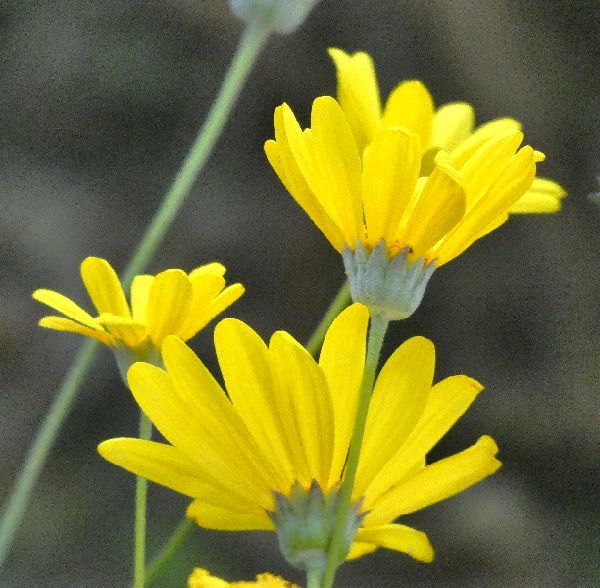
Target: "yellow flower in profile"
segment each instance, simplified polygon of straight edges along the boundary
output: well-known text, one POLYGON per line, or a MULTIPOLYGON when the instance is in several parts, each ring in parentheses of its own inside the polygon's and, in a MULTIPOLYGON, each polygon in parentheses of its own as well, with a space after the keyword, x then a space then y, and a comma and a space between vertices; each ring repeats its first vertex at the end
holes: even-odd
MULTIPOLYGON (((206 528, 222 530, 276 530, 282 552, 290 563, 304 569, 324 564, 335 518, 338 493, 353 429, 364 368, 368 311, 362 304, 354 304, 341 313, 328 329, 318 362, 287 333, 275 332, 268 347, 252 329, 237 319, 224 319, 215 328, 215 345, 227 393, 192 351, 176 337, 167 338, 163 346, 164 370, 146 363, 135 363, 128 372, 129 384, 137 403, 170 444, 124 438, 112 439, 99 444, 99 453, 110 462, 192 498, 186 514, 206 528)), ((386 362, 375 382, 353 494, 351 512, 346 524, 347 543, 340 559, 357 557, 381 547, 406 553, 419 561, 431 562, 434 552, 425 533, 394 522, 399 516, 414 512, 456 494, 494 472, 501 464, 495 457, 498 449, 492 438, 483 435, 471 448, 427 465, 426 455, 458 420, 483 387, 464 375, 451 376, 432 386, 435 358, 433 343, 422 337, 413 337, 398 348, 386 362)))
POLYGON ((267 573, 260 574, 256 577, 256 581, 250 581, 228 582, 220 578, 211 575, 207 570, 200 568, 195 568, 188 579, 188 588, 249 588, 253 587, 272 588, 299 588, 298 586, 289 582, 278 576, 267 573))
MULTIPOLYGON (((421 81, 413 80, 401 82, 390 94, 383 109, 373 60, 367 53, 359 52, 350 55, 339 49, 331 48, 329 53, 336 67, 338 83, 338 100, 347 118, 360 151, 369 145, 381 129, 397 126, 408 129, 419 135, 422 160, 421 175, 428 175, 435 155, 440 149, 448 152, 450 159, 459 170, 465 165, 471 155, 485 142, 494 136, 509 131, 519 131, 522 124, 511 118, 501 118, 476 127, 473 106, 464 102, 449 103, 436 108, 430 93, 421 81)), ((508 213, 551 213, 560 210, 562 200, 566 193, 560 185, 549 179, 535 177, 530 188, 508 208, 508 213)))
POLYGON ((266 141, 265 151, 272 166, 284 185, 338 252, 342 253, 354 302, 366 303, 373 315, 383 314, 389 319, 405 318, 414 312, 420 302, 428 280, 435 269, 457 257, 474 242, 507 221, 509 208, 531 187, 540 155, 530 146, 519 147, 524 137, 519 130, 508 130, 495 134, 477 147, 459 170, 445 151, 438 152, 429 177, 420 177, 422 147, 420 135, 400 126, 379 129, 362 156, 347 119, 339 104, 332 97, 319 97, 313 103, 310 128, 303 131, 286 103, 275 110, 275 140, 266 141))
POLYGON ((158 354, 165 336, 176 335, 183 340, 189 340, 210 321, 237 300, 245 292, 242 284, 233 284, 225 289, 224 266, 218 263, 212 263, 197 268, 188 274, 178 269, 169 269, 156 275, 139 275, 134 278, 131 287, 131 308, 127 301, 119 280, 114 270, 106 260, 90 256, 81 263, 81 277, 98 314, 97 318, 91 315, 70 299, 55 291, 40 288, 33 293, 33 298, 49 306, 65 316, 48 316, 41 319, 39 324, 46 328, 77 333, 96 339, 118 352, 127 356, 126 366, 135 358, 147 358, 158 354))

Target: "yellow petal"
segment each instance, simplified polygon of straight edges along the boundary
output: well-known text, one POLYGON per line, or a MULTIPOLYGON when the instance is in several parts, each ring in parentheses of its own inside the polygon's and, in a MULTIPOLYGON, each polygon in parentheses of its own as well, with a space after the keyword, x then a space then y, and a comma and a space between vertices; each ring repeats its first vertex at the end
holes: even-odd
POLYGON ((382 238, 391 246, 398 225, 413 192, 419 173, 421 161, 421 150, 418 135, 401 128, 391 128, 380 132, 366 151, 363 178, 363 203, 369 244, 374 248, 382 238))
POLYGON ((122 317, 108 314, 102 314, 98 320, 111 334, 116 340, 123 343, 126 347, 133 348, 138 346, 146 337, 147 331, 145 325, 133 321, 122 317))
POLYGON ((369 317, 367 308, 360 304, 353 304, 342 312, 333 322, 327 331, 319 358, 319 363, 325 375, 331 396, 335 420, 334 433, 334 446, 330 476, 329 486, 340 480, 354 426, 357 406, 363 374, 366 349, 366 335, 369 317))
POLYGON ((260 513, 260 509, 244 498, 242 494, 229 492, 217 481, 209 477, 181 452, 174 447, 163 443, 127 438, 116 438, 101 443, 98 447, 98 451, 104 459, 131 472, 192 498, 200 497, 204 500, 225 506, 232 509, 243 508, 260 513))
POLYGON ((82 278, 89 295, 99 314, 108 313, 126 318, 131 318, 130 310, 118 277, 111 265, 104 259, 93 257, 88 257, 82 262, 80 270, 82 278))
POLYGON ((273 523, 267 514, 263 511, 260 513, 243 513, 227 509, 226 507, 217 503, 209 503, 199 500, 195 500, 189 506, 186 513, 186 516, 193 519, 200 525, 205 528, 219 530, 237 531, 252 530, 274 530, 273 523))
POLYGON ((220 438, 226 439, 225 443, 231 447, 230 451, 243 462, 241 467, 266 486, 272 487, 277 484, 278 474, 272 468, 267 458, 263 455, 250 435, 240 417, 220 386, 194 352, 180 340, 175 337, 168 337, 163 344, 162 356, 180 403, 189 415, 202 415, 202 427, 212 435, 218 446, 220 438))
POLYGON ((186 273, 177 269, 169 269, 158 274, 151 287, 147 310, 147 323, 148 331, 154 345, 159 348, 163 340, 167 335, 176 333, 186 317, 192 300, 192 285, 186 273))
POLYGON ((287 482, 284 486, 272 489, 286 493, 295 479, 296 473, 293 468, 289 440, 281 413, 277 403, 279 398, 274 382, 269 352, 261 338, 248 326, 236 319, 224 319, 216 326, 214 335, 216 351, 229 396, 238 413, 262 452, 271 462, 275 471, 287 482))
POLYGON ((226 288, 213 299, 209 301, 202 307, 199 302, 197 306, 195 301, 190 309, 188 318, 180 330, 179 336, 182 340, 186 340, 192 337, 199 331, 207 325, 211 320, 219 315, 241 297, 246 290, 242 284, 236 283, 226 288), (195 306, 196 311, 192 310, 195 306))
POLYGON ((51 329, 61 331, 77 333, 97 340, 110 347, 115 347, 115 342, 112 336, 101 328, 91 328, 67 318, 51 316, 43 317, 39 322, 40 326, 51 329))
POLYGON ((152 285, 156 277, 149 275, 138 275, 133 278, 131 289, 131 304, 133 317, 135 321, 144 324, 147 322, 147 312, 148 302, 152 285))
POLYGON ((459 174, 447 160, 444 152, 440 152, 436 158, 436 166, 426 182, 413 211, 412 215, 403 228, 397 238, 400 242, 407 243, 411 248, 411 257, 416 258, 420 257, 458 224, 465 214, 465 193, 459 174))
POLYGON ((306 137, 313 160, 316 164, 309 170, 301 168, 306 181, 321 202, 328 201, 329 205, 326 209, 340 227, 346 243, 353 246, 357 238, 362 235, 363 225, 363 215, 361 199, 361 184, 362 164, 356 144, 348 123, 338 103, 331 97, 323 96, 314 100, 311 115, 311 131, 306 137))
POLYGON ((309 187, 299 167, 301 162, 303 169, 311 169, 314 164, 306 146, 303 134, 293 114, 287 105, 283 104, 275 110, 274 120, 276 141, 266 141, 265 146, 266 155, 274 170, 290 194, 330 242, 340 253, 343 249, 343 237, 340 229, 325 207, 325 203, 320 201, 309 187), (293 143, 294 153, 290 150, 293 143))
POLYGON ((463 141, 467 139, 473 130, 474 124, 474 109, 470 104, 461 102, 446 104, 437 109, 434 115, 433 122, 432 145, 439 149, 449 151, 453 149, 463 141))
POLYGON ((518 121, 508 118, 500 118, 481 125, 466 139, 454 148, 450 153, 453 163, 460 169, 479 147, 496 135, 511 131, 520 131, 521 125, 518 121))
POLYGON ((529 188, 535 175, 535 164, 533 160, 533 149, 529 146, 525 146, 513 157, 497 180, 488 191, 465 215, 461 221, 436 248, 436 254, 440 266, 459 255, 465 250, 476 240, 488 232, 497 219, 504 220, 509 209, 529 188))
POLYGON ((268 489, 261 482, 261 473, 254 470, 231 440, 226 422, 207 417, 207 411, 192 412, 180 393, 176 391, 168 374, 152 365, 143 363, 136 363, 129 369, 128 376, 129 386, 137 402, 164 437, 179 450, 202 471, 214 479, 218 479, 227 488, 245 495, 248 499, 265 508, 269 508, 273 501, 268 489))
POLYGON ((431 146, 434 110, 433 99, 425 86, 419 80, 401 82, 391 93, 385 106, 383 117, 385 127, 398 126, 406 128, 419 135, 421 142, 421 147, 424 152, 431 146))
POLYGON ((496 135, 479 147, 461 168, 460 172, 467 195, 467 208, 469 209, 484 196, 489 189, 497 180, 515 153, 523 139, 523 133, 519 131, 510 131, 496 135))
POLYGON ((358 52, 350 55, 339 49, 331 48, 327 51, 335 64, 337 75, 337 95, 338 101, 347 118, 359 149, 361 151, 370 143, 380 124, 381 110, 379 91, 373 60, 369 55, 363 52, 358 52))
POLYGON ((63 314, 67 317, 82 324, 92 329, 101 329, 99 322, 74 302, 60 293, 51 290, 43 289, 38 289, 31 295, 34 299, 46 305, 63 314))
POLYGON ((204 275, 211 275, 223 277, 226 273, 226 269, 224 265, 218 262, 213 262, 198 267, 191 271, 189 275, 190 278, 193 282, 196 277, 204 275))
POLYGON ((432 547, 426 534, 422 532, 407 526, 398 524, 388 524, 375 527, 363 528, 359 529, 356 536, 357 540, 375 544, 381 547, 401 552, 409 555, 419 561, 426 563, 432 562, 434 557, 434 552, 432 547))
POLYGON ((402 515, 414 512, 458 493, 495 472, 501 465, 495 456, 499 449, 489 436, 483 436, 471 447, 461 452, 427 466, 417 474, 392 488, 375 502, 366 516, 363 525, 369 526, 387 523, 402 515))
POLYGON ((435 385, 429 394, 427 403, 421 417, 408 438, 383 470, 376 477, 365 492, 366 499, 363 507, 367 510, 371 508, 374 501, 391 487, 399 482, 424 465, 425 456, 439 441, 466 411, 483 388, 478 382, 464 375, 457 375, 445 379, 435 385))
POLYGON ((374 387, 370 405, 354 491, 355 498, 362 496, 367 486, 398 450, 414 428, 424 410, 432 384, 435 364, 435 349, 431 341, 423 337, 413 337, 402 344, 387 361, 381 370, 374 387))
POLYGON ((369 543, 354 541, 352 545, 349 552, 346 557, 346 560, 352 560, 374 552, 379 546, 371 543, 369 543))
POLYGON ((566 196, 566 192, 561 185, 549 179, 535 177, 530 188, 516 203, 512 205, 509 211, 512 214, 549 213, 558 212, 562 206, 561 200, 566 196))
POLYGON ((223 289, 225 285, 225 279, 223 276, 207 273, 194 274, 193 271, 189 276, 192 286, 192 298, 188 308, 187 314, 180 326, 176 334, 181 339, 185 341, 194 336, 210 319, 205 320, 205 314, 208 307, 214 299, 223 289))
POLYGON ((321 488, 326 492, 329 476, 333 449, 334 421, 332 403, 323 372, 309 353, 287 333, 279 331, 272 336, 269 347, 276 380, 276 388, 283 419, 288 425, 286 432, 287 436, 293 439, 298 439, 302 453, 301 469, 307 471, 308 477, 297 480, 305 487, 309 487, 312 480, 316 480, 321 488))

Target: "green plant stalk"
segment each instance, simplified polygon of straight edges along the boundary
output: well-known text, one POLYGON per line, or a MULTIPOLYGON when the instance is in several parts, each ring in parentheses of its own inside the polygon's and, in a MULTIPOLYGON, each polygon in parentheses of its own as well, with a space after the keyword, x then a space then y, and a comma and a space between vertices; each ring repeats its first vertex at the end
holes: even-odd
POLYGON ((145 578, 145 586, 151 585, 162 568, 165 563, 171 558, 195 526, 195 523, 192 519, 184 518, 179 524, 168 540, 157 555, 147 567, 145 578))
MULTIPOLYGON (((248 26, 240 41, 218 94, 182 166, 124 272, 122 281, 124 289, 128 289, 134 276, 143 270, 160 244, 196 180, 222 131, 229 115, 254 64, 270 33, 268 25, 264 23, 256 23, 248 26)), ((38 431, 9 497, 0 524, 0 569, 4 563, 14 540, 14 536, 24 516, 35 484, 61 426, 69 412, 79 387, 87 375, 98 346, 97 342, 88 342, 79 351, 75 361, 67 373, 51 407, 38 431)))
MULTIPOLYGON (((148 481, 145 477, 138 476, 136 480, 135 503, 134 544, 134 588, 143 588, 145 577, 145 557, 146 535, 146 520, 148 481)), ((152 433, 152 423, 144 413, 140 410, 139 435, 140 439, 147 440, 151 439, 152 433)))
POLYGON ((349 286, 346 280, 338 292, 336 296, 328 308, 325 314, 313 333, 306 345, 307 350, 313 357, 318 352, 324 340, 326 332, 333 321, 349 303, 351 298, 349 286))
POLYGON ((349 510, 365 429, 370 401, 374 385, 377 366, 379 361, 382 346, 389 321, 379 316, 375 316, 371 320, 369 332, 364 372, 356 415, 355 423, 340 493, 339 504, 334 528, 328 552, 328 559, 323 581, 322 588, 332 588, 336 570, 340 563, 340 554, 343 543, 344 524, 349 510))
POLYGON ((30 500, 33 488, 59 429, 67 414, 79 387, 92 365, 99 343, 95 341, 88 341, 79 350, 75 360, 65 377, 59 393, 52 404, 38 432, 35 440, 29 451, 25 463, 18 476, 8 500, 0 524, 0 567, 8 555, 16 531, 20 524, 30 500))
MULTIPOLYGON (((311 355, 315 356, 322 345, 327 330, 333 321, 350 302, 350 292, 347 280, 341 287, 327 309, 323 317, 315 329, 308 342, 305 347, 311 355)), ((184 518, 179 524, 160 551, 158 555, 154 558, 148 566, 146 574, 146 585, 150 584, 163 567, 174 554, 176 550, 181 544, 194 527, 194 523, 188 519, 184 518)), ((314 582, 315 578, 312 575, 310 581, 314 582)), ((314 586, 318 587, 318 581, 314 586)))

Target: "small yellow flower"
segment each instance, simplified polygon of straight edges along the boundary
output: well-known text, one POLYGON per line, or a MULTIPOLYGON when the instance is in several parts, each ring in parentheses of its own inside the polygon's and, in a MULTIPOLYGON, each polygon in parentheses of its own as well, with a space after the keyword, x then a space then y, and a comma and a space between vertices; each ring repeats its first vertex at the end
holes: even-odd
POLYGON ((299 588, 298 586, 289 582, 278 576, 267 573, 260 574, 256 577, 256 581, 243 581, 231 583, 217 577, 211 575, 207 570, 200 568, 195 568, 190 576, 188 580, 188 588, 225 588, 229 587, 236 588, 249 588, 253 587, 274 588, 299 588))
POLYGON ((90 256, 81 263, 81 276, 90 297, 98 313, 97 317, 92 316, 71 300, 59 293, 45 289, 36 290, 32 297, 64 315, 43 317, 39 322, 41 326, 57 330, 73 332, 96 339, 117 351, 126 349, 135 357, 145 357, 149 349, 160 350, 164 338, 169 335, 176 335, 183 340, 190 339, 211 320, 238 299, 245 292, 242 284, 235 284, 225 288, 225 267, 218 263, 213 263, 199 267, 188 274, 178 269, 170 269, 155 275, 139 275, 134 278, 131 288, 131 308, 127 301, 119 280, 114 270, 106 260, 90 256))
MULTIPOLYGON (((297 512, 328 512, 331 516, 340 485, 353 428, 364 367, 368 310, 361 304, 353 304, 335 319, 327 333, 318 362, 287 333, 276 332, 267 346, 252 329, 237 319, 224 319, 215 328, 215 345, 227 392, 216 381, 193 352, 175 336, 166 339, 162 349, 166 371, 146 363, 135 363, 128 373, 130 387, 137 402, 170 444, 124 438, 108 440, 98 446, 100 454, 108 461, 193 498, 186 514, 204 527, 222 530, 277 530, 282 550, 292 564, 302 563, 303 554, 286 552, 284 545, 301 550, 296 540, 315 528, 314 541, 306 540, 311 558, 318 550, 314 542, 319 539, 325 559, 330 536, 318 518, 303 526, 297 512)), ((428 465, 425 456, 457 421, 483 388, 475 381, 463 375, 452 376, 432 386, 435 358, 433 343, 422 337, 411 338, 398 348, 381 369, 374 388, 353 495, 354 526, 350 525, 348 558, 357 557, 381 547, 401 551, 421 561, 430 562, 434 553, 425 533, 392 521, 456 494, 494 472, 501 464, 495 457, 498 449, 491 437, 483 436, 467 450, 428 465)))
MULTIPOLYGON (((497 119, 475 128, 474 108, 466 102, 449 103, 436 108, 428 90, 420 81, 412 80, 402 82, 393 90, 382 108, 373 59, 363 51, 350 55, 339 49, 331 48, 329 53, 336 67, 338 83, 338 100, 347 117, 358 146, 361 151, 370 143, 382 128, 398 126, 411 130, 419 136, 422 160, 421 175, 428 175, 435 155, 440 150, 447 151, 454 164, 459 170, 480 145, 495 135, 509 131, 518 131, 522 128, 519 122, 510 118, 497 119)), ((535 178, 531 186, 509 209, 509 213, 551 213, 560 210, 562 198, 567 194, 560 185, 548 179, 535 178)))

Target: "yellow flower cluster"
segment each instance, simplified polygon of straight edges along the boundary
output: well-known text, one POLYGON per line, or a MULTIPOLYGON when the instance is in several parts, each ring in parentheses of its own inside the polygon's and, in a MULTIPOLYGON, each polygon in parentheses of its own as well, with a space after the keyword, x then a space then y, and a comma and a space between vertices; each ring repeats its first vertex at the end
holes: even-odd
MULTIPOLYGON (((417 308, 433 270, 458 256, 477 240, 500 226, 514 213, 551 213, 560 209, 565 190, 551 180, 536 177, 536 166, 545 156, 524 142, 519 123, 506 117, 475 127, 473 108, 464 102, 436 106, 421 81, 399 83, 382 107, 373 62, 367 54, 330 49, 338 80, 337 100, 324 95, 313 102, 310 128, 303 130, 286 103, 274 110, 275 139, 265 142, 267 158, 286 188, 343 258, 354 302, 329 325, 317 360, 287 332, 277 331, 266 344, 252 328, 237 319, 223 319, 215 328, 214 341, 224 387, 185 343, 244 293, 241 283, 225 287, 225 267, 215 262, 186 273, 178 269, 134 277, 129 305, 115 271, 104 259, 89 257, 81 265, 81 277, 99 316, 93 316, 65 296, 50 290, 37 290, 32 296, 62 314, 41 319, 42 326, 92 337, 119 352, 128 352, 127 381, 134 398, 166 442, 121 437, 103 442, 97 449, 107 461, 192 498, 186 515, 210 530, 275 530, 284 557, 309 573, 324 571, 338 525, 336 510, 348 508, 339 560, 355 558, 381 548, 400 551, 421 562, 431 562, 435 554, 426 533, 395 521, 399 518, 450 497, 494 473, 500 466, 497 443, 485 435, 464 451, 432 462, 429 453, 476 399, 483 386, 465 375, 455 375, 434 383, 435 351, 432 341, 418 336, 399 345, 376 375, 380 347, 373 351, 371 338, 375 321, 385 329, 390 319, 407 317, 417 308), (345 508, 342 499, 349 478, 351 491, 345 508), (360 452, 352 458, 357 437, 360 452)), ((188 588, 219 588, 229 586, 297 587, 278 577, 264 573, 251 582, 229 583, 198 567, 189 578, 188 588)))

